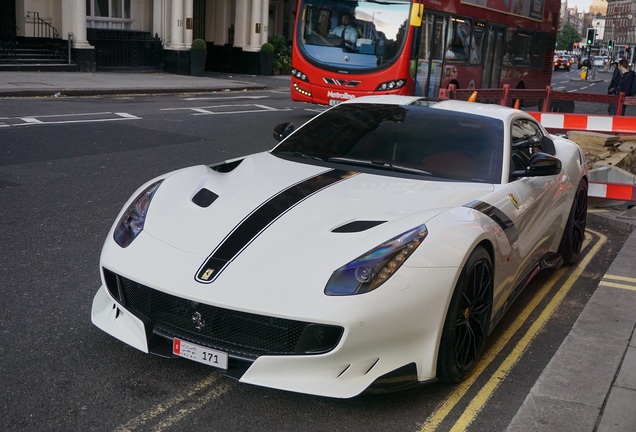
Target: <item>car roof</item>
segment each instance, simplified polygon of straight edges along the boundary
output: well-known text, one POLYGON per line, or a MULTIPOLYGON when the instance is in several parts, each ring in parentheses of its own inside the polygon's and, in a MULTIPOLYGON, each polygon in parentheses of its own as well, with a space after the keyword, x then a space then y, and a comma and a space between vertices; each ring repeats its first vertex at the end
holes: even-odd
POLYGON ((470 114, 503 120, 504 121, 514 116, 524 115, 528 118, 533 118, 519 110, 501 105, 462 101, 458 100, 435 100, 414 96, 384 95, 382 96, 365 96, 349 100, 342 104, 349 104, 353 103, 362 104, 379 104, 402 105, 417 105, 424 102, 430 108, 470 114))

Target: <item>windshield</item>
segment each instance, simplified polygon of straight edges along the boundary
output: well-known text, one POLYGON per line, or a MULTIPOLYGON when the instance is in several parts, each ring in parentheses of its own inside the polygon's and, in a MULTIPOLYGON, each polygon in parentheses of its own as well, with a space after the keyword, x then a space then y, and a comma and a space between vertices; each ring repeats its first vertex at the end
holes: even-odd
POLYGON ((503 152, 503 122, 496 119, 416 105, 403 106, 376 104, 342 104, 318 116, 293 133, 273 150, 272 154, 315 163, 325 162, 353 166, 357 168, 390 171, 422 176, 427 179, 437 178, 490 183, 499 183, 501 179, 503 152))
POLYGON ((300 10, 302 21, 298 27, 297 44, 308 60, 336 69, 356 70, 377 68, 392 63, 403 49, 411 2, 399 1, 378 2, 370 1, 307 0, 301 4, 300 10))

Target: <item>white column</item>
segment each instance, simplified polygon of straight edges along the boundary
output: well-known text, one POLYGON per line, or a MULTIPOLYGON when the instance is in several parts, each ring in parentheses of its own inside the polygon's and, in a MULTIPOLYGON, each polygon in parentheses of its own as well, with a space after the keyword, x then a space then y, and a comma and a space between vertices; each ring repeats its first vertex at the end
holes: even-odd
POLYGON ((248 28, 251 24, 249 20, 248 12, 250 8, 250 0, 236 0, 236 11, 234 23, 235 28, 234 41, 234 47, 246 47, 248 44, 248 28))
MULTIPOLYGON (((188 18, 190 21, 192 27, 193 25, 193 0, 184 0, 184 14, 185 18, 184 23, 188 18)), ((184 45, 186 48, 190 48, 193 38, 193 28, 188 29, 184 24, 184 45)))
POLYGON ((87 23, 86 18, 86 0, 74 0, 71 4, 71 24, 69 30, 74 34, 73 48, 82 49, 93 49, 93 46, 88 43, 86 27, 87 23))
POLYGON ((164 26, 163 28, 164 16, 164 12, 165 0, 153 0, 153 5, 152 28, 152 32, 153 38, 157 34, 165 43, 164 26))
POLYGON ((249 45, 245 47, 245 51, 260 51, 261 41, 262 24, 261 19, 261 8, 262 0, 252 0, 251 19, 249 25, 249 45), (256 31, 258 26, 258 34, 256 31))
POLYGON ((184 5, 183 0, 172 0, 170 30, 170 40, 167 49, 180 50, 185 48, 184 43, 184 5))
POLYGON ((229 7, 229 2, 224 0, 216 0, 214 3, 214 31, 213 40, 215 45, 219 46, 223 45, 228 42, 228 30, 230 23, 227 19, 227 10, 229 7))
POLYGON ((268 28, 269 24, 269 0, 262 0, 261 15, 261 42, 260 40, 261 45, 268 42, 269 35, 270 29, 268 28))

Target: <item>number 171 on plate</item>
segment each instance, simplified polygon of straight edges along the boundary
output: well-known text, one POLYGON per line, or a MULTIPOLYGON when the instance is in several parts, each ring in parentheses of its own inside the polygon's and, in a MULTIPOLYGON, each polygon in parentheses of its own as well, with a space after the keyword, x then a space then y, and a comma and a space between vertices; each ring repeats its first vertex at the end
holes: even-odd
POLYGON ((192 360, 215 367, 223 369, 227 369, 228 365, 228 357, 227 353, 215 350, 188 342, 175 338, 173 341, 173 354, 192 360))

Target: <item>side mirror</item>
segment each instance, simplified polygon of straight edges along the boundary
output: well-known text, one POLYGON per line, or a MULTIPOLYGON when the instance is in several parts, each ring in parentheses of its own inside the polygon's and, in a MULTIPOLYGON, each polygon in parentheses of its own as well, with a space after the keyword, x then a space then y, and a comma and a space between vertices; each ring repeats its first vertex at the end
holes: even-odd
POLYGON ((279 142, 285 138, 289 135, 294 131, 294 125, 289 122, 287 123, 278 124, 278 125, 274 127, 273 136, 279 142))
POLYGON ((550 155, 555 155, 556 151, 554 143, 552 139, 547 136, 543 136, 541 147, 542 151, 550 155))
POLYGON ((515 179, 523 177, 532 177, 556 175, 561 172, 562 164, 560 160, 555 157, 545 153, 540 152, 532 155, 528 163, 527 169, 514 171, 511 174, 511 179, 515 179))

